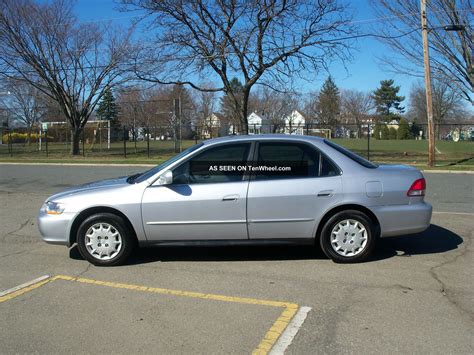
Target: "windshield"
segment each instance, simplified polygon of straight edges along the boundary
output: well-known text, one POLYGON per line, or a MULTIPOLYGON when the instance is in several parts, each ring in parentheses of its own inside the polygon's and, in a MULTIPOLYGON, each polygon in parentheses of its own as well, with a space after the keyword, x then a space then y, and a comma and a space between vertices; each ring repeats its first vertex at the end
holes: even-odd
POLYGON ((324 142, 331 147, 335 149, 346 156, 364 167, 374 169, 378 167, 379 166, 375 164, 366 159, 347 149, 331 141, 325 139, 324 142))
POLYGON ((159 165, 143 173, 131 176, 127 181, 130 183, 139 183, 144 181, 148 179, 160 171, 164 169, 168 166, 177 161, 188 154, 196 150, 201 147, 204 143, 200 143, 190 147, 166 161, 159 165))

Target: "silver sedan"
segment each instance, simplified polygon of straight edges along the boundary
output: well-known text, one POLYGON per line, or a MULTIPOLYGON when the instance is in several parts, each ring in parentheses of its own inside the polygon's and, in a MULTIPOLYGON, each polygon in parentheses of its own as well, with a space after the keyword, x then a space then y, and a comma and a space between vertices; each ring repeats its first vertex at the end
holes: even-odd
POLYGON ((71 246, 76 243, 82 256, 95 265, 116 265, 124 263, 136 246, 172 244, 176 245, 209 243, 218 244, 240 244, 300 243, 319 244, 326 255, 336 262, 355 262, 366 260, 373 251, 377 238, 421 232, 429 226, 433 207, 424 202, 425 180, 419 169, 401 165, 377 165, 328 140, 316 137, 279 135, 254 135, 213 139, 195 145, 152 169, 141 174, 85 184, 48 197, 39 214, 39 228, 44 240, 49 243, 71 246))

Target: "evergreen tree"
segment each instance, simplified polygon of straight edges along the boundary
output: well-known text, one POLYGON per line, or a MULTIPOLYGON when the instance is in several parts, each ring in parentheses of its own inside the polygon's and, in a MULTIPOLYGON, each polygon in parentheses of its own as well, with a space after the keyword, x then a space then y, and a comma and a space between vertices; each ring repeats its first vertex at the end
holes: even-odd
POLYGON ((409 139, 410 137, 410 129, 407 120, 406 120, 403 118, 401 118, 399 123, 399 127, 397 131, 397 139, 409 139))
POLYGON ((103 96, 97 107, 96 113, 98 118, 101 120, 105 120, 110 121, 110 130, 112 142, 116 140, 121 136, 120 127, 120 123, 118 117, 119 112, 119 108, 116 103, 115 98, 110 88, 106 88, 103 96))
POLYGON ((107 120, 111 121, 111 126, 117 127, 118 121, 118 117, 119 109, 116 103, 115 98, 111 90, 108 88, 106 88, 103 97, 99 103, 96 111, 97 117, 101 120, 107 120))
POLYGON ((337 118, 340 112, 340 94, 339 90, 331 76, 330 75, 326 81, 325 81, 319 94, 319 118, 321 123, 325 124, 334 129, 337 123, 337 118))
POLYGON ((400 86, 394 86, 394 80, 382 80, 380 83, 380 87, 374 91, 372 96, 374 100, 377 112, 383 120, 389 121, 395 116, 399 114, 404 112, 404 107, 401 106, 402 101, 406 98, 403 96, 399 96, 398 93, 400 89, 400 86))

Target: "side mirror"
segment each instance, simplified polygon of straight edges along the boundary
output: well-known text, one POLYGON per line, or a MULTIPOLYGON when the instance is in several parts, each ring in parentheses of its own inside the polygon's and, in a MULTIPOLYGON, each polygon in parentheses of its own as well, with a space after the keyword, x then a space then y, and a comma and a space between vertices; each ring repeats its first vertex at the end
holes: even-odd
POLYGON ((158 179, 156 184, 161 186, 162 185, 169 185, 173 183, 173 174, 171 170, 168 170, 163 173, 163 175, 162 173, 158 179))

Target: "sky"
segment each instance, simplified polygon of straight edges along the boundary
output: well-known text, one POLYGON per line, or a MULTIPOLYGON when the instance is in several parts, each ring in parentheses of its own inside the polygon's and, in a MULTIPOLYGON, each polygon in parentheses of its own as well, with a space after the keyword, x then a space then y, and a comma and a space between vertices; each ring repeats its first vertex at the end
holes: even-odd
MULTIPOLYGON (((357 43, 357 50, 353 52, 353 59, 350 63, 346 63, 346 68, 340 63, 331 64, 330 73, 321 73, 312 82, 302 81, 295 85, 297 90, 304 93, 319 90, 327 76, 331 74, 340 89, 355 89, 363 91, 374 91, 379 85, 381 80, 389 79, 393 79, 396 85, 400 86, 400 94, 406 97, 405 105, 407 105, 410 89, 414 82, 418 81, 421 79, 404 75, 396 74, 387 71, 379 62, 377 57, 387 53, 389 49, 383 44, 375 39, 366 38, 360 39, 357 43)), ((116 23, 127 25, 135 14, 120 12, 117 8, 117 3, 112 0, 78 0, 76 7, 77 13, 81 21, 100 21, 109 19, 116 23)), ((361 32, 370 32, 370 26, 373 22, 372 21, 376 16, 373 12, 367 0, 351 1, 349 5, 354 12, 354 20, 366 25, 363 26, 361 32)))

